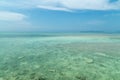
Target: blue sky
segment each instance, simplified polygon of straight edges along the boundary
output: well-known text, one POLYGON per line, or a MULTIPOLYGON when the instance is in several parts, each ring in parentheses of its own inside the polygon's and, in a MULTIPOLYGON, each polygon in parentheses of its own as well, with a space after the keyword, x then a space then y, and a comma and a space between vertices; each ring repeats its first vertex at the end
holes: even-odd
POLYGON ((0 0, 0 31, 29 31, 52 32, 69 32, 90 31, 120 31, 120 0, 0 0))

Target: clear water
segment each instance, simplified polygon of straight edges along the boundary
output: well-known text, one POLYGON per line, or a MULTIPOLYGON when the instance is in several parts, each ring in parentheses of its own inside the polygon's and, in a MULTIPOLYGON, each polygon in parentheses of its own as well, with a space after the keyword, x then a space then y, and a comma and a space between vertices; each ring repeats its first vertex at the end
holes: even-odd
POLYGON ((10 34, 6 33, 8 34, 0 34, 0 80, 120 80, 120 35, 93 34, 86 34, 68 35, 60 35, 36 34, 26 34, 28 33, 20 34, 15 34, 17 33, 10 34))

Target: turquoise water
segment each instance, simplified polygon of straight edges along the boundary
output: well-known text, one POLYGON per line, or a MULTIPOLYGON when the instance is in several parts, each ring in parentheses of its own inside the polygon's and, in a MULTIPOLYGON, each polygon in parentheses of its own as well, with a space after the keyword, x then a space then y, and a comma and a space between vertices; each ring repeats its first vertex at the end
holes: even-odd
POLYGON ((120 35, 104 34, 73 34, 75 35, 70 34, 65 35, 65 34, 60 35, 38 34, 29 34, 25 33, 23 34, 19 34, 13 33, 15 34, 0 34, 0 80, 120 80, 120 35))

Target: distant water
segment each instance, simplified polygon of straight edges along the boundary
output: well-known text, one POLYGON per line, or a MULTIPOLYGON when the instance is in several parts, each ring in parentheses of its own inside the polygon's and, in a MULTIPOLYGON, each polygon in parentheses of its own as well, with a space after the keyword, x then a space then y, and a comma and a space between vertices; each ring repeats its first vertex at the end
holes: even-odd
POLYGON ((75 34, 69 33, 71 34, 55 33, 51 33, 53 34, 47 33, 0 33, 0 80, 120 80, 120 35, 118 34, 75 34))

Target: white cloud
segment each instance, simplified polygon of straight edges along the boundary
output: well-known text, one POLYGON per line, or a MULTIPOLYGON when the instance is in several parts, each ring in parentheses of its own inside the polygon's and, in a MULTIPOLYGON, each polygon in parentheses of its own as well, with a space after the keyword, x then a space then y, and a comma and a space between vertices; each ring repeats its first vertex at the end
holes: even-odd
POLYGON ((26 16, 20 13, 12 12, 4 11, 0 11, 0 20, 9 21, 21 21, 25 19, 26 17, 26 16))
POLYGON ((12 2, 12 0, 10 1, 6 0, 2 1, 4 0, 0 1, 0 5, 4 6, 2 5, 7 6, 7 4, 10 8, 10 6, 22 8, 38 8, 38 7, 40 8, 52 10, 68 11, 75 10, 120 10, 120 0, 119 0, 115 2, 109 2, 112 0, 20 0, 12 2))
POLYGON ((66 7, 70 9, 76 9, 80 10, 78 9, 82 10, 84 9, 91 10, 104 10, 117 9, 119 6, 109 2, 109 0, 83 0, 85 1, 81 0, 62 0, 61 3, 66 7))
POLYGON ((120 0, 119 0, 115 2, 110 2, 110 0, 47 0, 46 3, 47 4, 53 6, 58 6, 59 5, 63 8, 69 9, 72 10, 70 9, 75 10, 115 10, 120 9, 120 0))
POLYGON ((52 10, 65 11, 72 11, 66 8, 59 7, 53 6, 44 6, 38 5, 38 8, 45 9, 52 10))
POLYGON ((31 26, 31 25, 27 20, 26 22, 26 17, 28 17, 23 14, 14 12, 4 11, 0 11, 0 31, 5 31, 9 30, 7 31, 11 30, 9 31, 15 30, 19 30, 17 31, 21 30, 25 30, 26 29, 27 30, 28 28, 28 31, 31 26))

